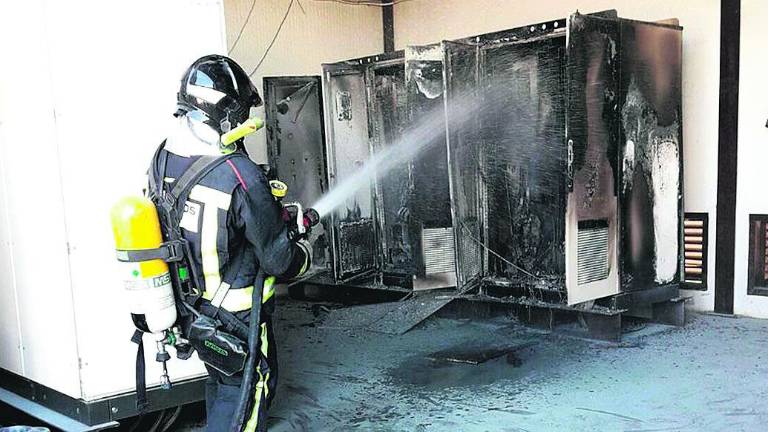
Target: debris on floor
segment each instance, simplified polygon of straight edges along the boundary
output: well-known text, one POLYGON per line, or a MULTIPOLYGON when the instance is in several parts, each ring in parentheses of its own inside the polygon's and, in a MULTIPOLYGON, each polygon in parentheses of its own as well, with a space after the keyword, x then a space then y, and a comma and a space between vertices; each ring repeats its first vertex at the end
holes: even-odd
MULTIPOLYGON (((476 343, 469 347, 464 344, 430 354, 426 357, 435 361, 442 362, 463 363, 475 365, 506 355, 510 358, 510 354, 514 356, 515 351, 530 347, 537 343, 533 341, 510 345, 478 346, 476 343)), ((519 362, 519 358, 515 357, 515 362, 519 362)))
POLYGON ((332 310, 324 321, 322 327, 329 329, 360 329, 380 333, 395 335, 401 335, 407 332, 451 302, 453 298, 437 297, 431 294, 412 297, 402 301, 359 306, 354 306, 332 310))

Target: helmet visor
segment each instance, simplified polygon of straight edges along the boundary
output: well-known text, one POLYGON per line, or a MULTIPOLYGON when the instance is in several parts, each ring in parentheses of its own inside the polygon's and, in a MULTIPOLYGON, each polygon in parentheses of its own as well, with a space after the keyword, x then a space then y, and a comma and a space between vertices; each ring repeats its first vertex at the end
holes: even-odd
POLYGON ((197 97, 201 97, 207 103, 215 105, 220 109, 233 110, 248 109, 252 106, 260 106, 262 101, 257 90, 246 73, 236 63, 223 58, 217 58, 201 63, 189 78, 188 87, 189 93, 197 97))
POLYGON ((244 70, 234 61, 226 57, 218 55, 211 55, 200 58, 188 69, 182 81, 182 86, 178 94, 178 105, 181 112, 188 112, 201 111, 207 117, 203 122, 217 130, 220 134, 228 131, 247 120, 252 107, 257 107, 263 104, 257 90, 244 70))

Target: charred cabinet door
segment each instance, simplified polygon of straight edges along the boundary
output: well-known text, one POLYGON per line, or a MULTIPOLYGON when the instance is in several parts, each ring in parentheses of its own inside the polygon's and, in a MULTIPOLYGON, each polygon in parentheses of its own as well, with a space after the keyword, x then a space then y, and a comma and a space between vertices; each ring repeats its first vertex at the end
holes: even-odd
POLYGON ((575 13, 568 22, 566 137, 568 149, 568 191, 566 218, 566 286, 569 304, 575 304, 619 293, 618 238, 618 214, 617 179, 619 118, 617 106, 618 84, 618 62, 619 26, 616 20, 586 16, 575 13))
POLYGON ((621 62, 620 105, 621 130, 620 153, 620 245, 621 287, 623 291, 644 289, 679 282, 682 227, 682 118, 681 97, 682 29, 676 26, 625 20, 620 20, 621 44, 620 54, 621 62))
POLYGON ((478 120, 473 107, 478 105, 477 94, 479 89, 478 76, 478 48, 472 45, 443 41, 442 45, 444 54, 444 71, 446 130, 446 140, 448 152, 449 184, 452 217, 456 247, 457 269, 457 281, 460 290, 479 280, 483 272, 483 224, 485 187, 481 174, 481 145, 478 120))
POLYGON ((360 173, 370 155, 365 81, 363 71, 352 68, 340 68, 334 65, 325 65, 324 70, 324 86, 326 106, 326 146, 330 188, 335 190, 328 194, 323 204, 331 210, 333 265, 334 275, 337 281, 343 281, 376 268, 377 247, 372 190, 370 177, 360 173))
POLYGON ((405 48, 405 72, 407 96, 408 126, 415 128, 422 127, 426 124, 436 124, 435 119, 439 119, 442 127, 425 137, 428 142, 423 153, 409 164, 413 187, 413 198, 408 203, 408 224, 411 237, 416 245, 414 259, 417 270, 413 289, 456 287, 456 275, 455 232, 451 215, 450 193, 445 129, 443 69, 444 54, 440 43, 424 46, 409 46, 405 48))
MULTIPOLYGON (((264 77, 265 108, 267 132, 267 145, 270 168, 276 176, 288 185, 288 192, 283 202, 298 202, 305 206, 314 205, 328 189, 324 143, 324 136, 320 76, 264 77)), ((329 240, 323 226, 319 226, 312 230, 311 241, 315 246, 313 266, 324 267, 326 263, 329 240)))

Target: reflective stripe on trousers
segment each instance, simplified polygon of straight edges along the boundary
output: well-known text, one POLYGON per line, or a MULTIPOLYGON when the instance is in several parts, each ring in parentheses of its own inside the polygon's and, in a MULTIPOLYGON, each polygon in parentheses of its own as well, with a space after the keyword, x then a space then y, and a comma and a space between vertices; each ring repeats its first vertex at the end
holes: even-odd
MULTIPOLYGON (((254 398, 252 411, 244 429, 244 432, 266 431, 267 409, 272 396, 270 393, 270 387, 274 388, 276 383, 270 381, 270 369, 277 366, 271 363, 275 358, 274 354, 271 350, 275 349, 269 345, 269 330, 267 321, 260 324, 260 346, 262 355, 257 365, 257 381, 254 388, 254 398), (262 361, 267 365, 265 373, 262 373, 262 369, 261 365, 262 361)), ((274 277, 269 277, 265 280, 262 296, 262 303, 265 304, 274 296, 274 277)))

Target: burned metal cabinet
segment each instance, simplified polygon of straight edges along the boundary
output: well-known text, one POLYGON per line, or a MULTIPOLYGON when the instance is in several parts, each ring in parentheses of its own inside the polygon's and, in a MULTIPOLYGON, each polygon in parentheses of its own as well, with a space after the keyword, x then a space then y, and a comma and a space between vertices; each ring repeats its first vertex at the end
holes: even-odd
POLYGON ((632 292, 662 292, 654 300, 668 300, 677 295, 682 234, 681 85, 681 28, 675 25, 647 23, 617 18, 615 14, 583 15, 576 13, 567 20, 559 20, 443 43, 449 155, 454 226, 462 228, 457 237, 459 283, 463 289, 478 283, 485 292, 494 290, 547 303, 576 304, 632 292))
MULTIPOLYGON (((283 202, 298 202, 306 206, 315 204, 328 189, 324 143, 324 133, 320 76, 288 76, 286 77, 264 77, 264 84, 267 143, 270 173, 288 185, 288 192, 283 202)), ((319 225, 313 231, 310 239, 313 245, 313 267, 322 268, 330 265, 330 241, 323 225, 319 225)))
POLYGON ((683 178, 682 161, 682 28, 675 24, 652 23, 575 14, 569 20, 567 124, 570 165, 568 240, 571 244, 566 253, 569 269, 568 292, 569 304, 622 292, 655 291, 676 294, 680 279, 680 265, 682 261, 683 178), (606 270, 593 259, 607 250, 610 268, 606 270), (592 286, 600 273, 609 274, 602 286, 592 286), (607 220, 607 248, 602 244, 607 220), (598 194, 608 197, 601 202, 593 200, 598 194))
POLYGON ((335 275, 337 282, 372 271, 384 284, 416 289, 455 286, 455 263, 444 135, 445 128, 442 83, 442 56, 439 46, 426 47, 410 47, 403 51, 324 65, 328 138, 327 147, 332 186, 353 177, 364 183, 355 198, 347 202, 347 208, 333 214, 337 262, 335 275), (344 256, 355 256, 363 250, 356 242, 351 243, 341 238, 352 222, 358 231, 365 225, 365 266, 348 266, 344 256), (377 157, 379 172, 364 168, 369 157, 377 157), (403 152, 414 156, 395 163, 389 163, 381 159, 401 159, 403 152), (362 199, 368 206, 357 215, 356 210, 362 199), (425 124, 430 126, 429 133, 425 133, 425 124))

